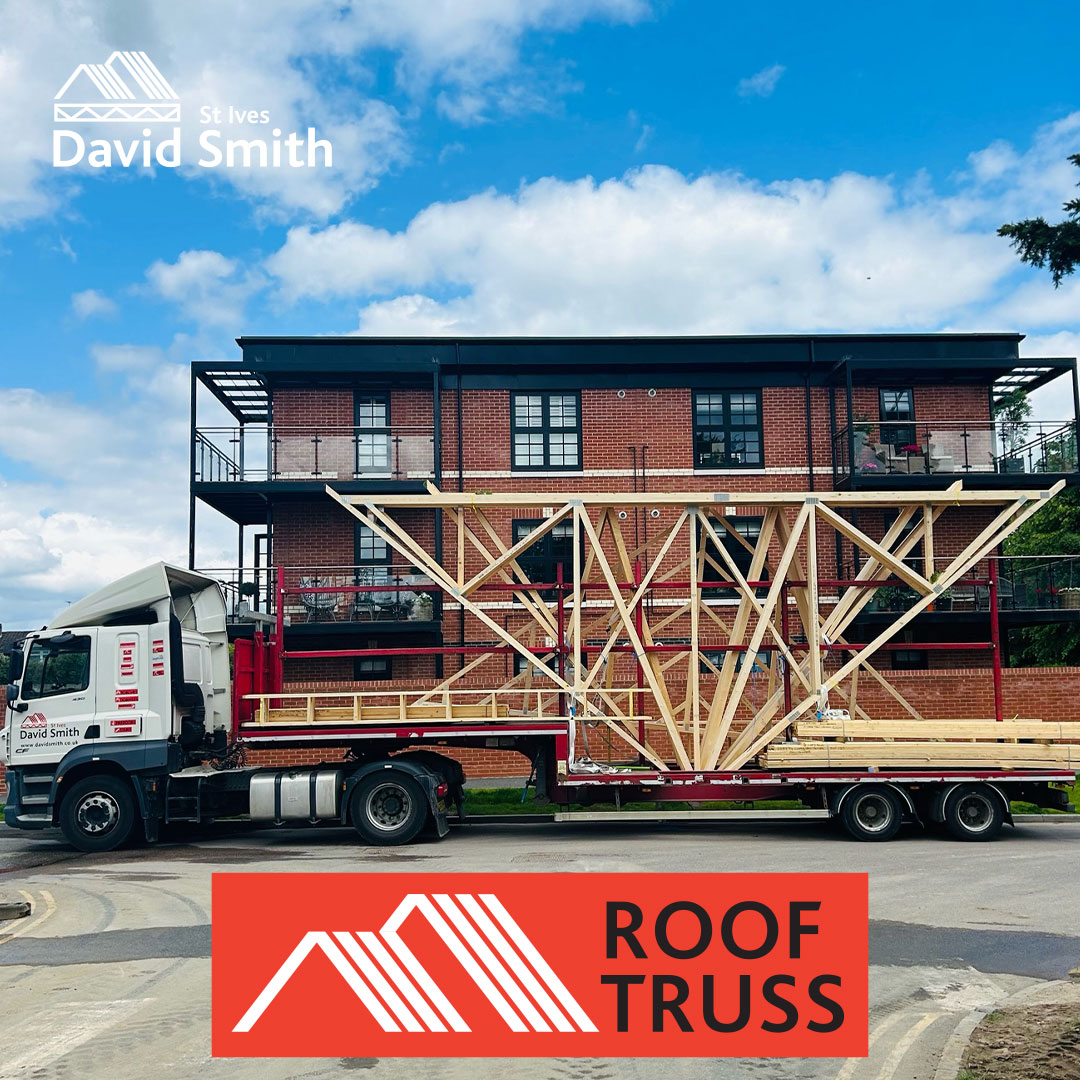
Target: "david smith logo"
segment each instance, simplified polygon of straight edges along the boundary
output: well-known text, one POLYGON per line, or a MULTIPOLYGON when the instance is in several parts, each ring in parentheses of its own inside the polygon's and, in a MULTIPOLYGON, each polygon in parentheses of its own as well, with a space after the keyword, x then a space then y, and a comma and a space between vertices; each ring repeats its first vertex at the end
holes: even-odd
POLYGON ((867 1053, 867 878, 858 874, 390 874, 215 874, 213 880, 213 1054, 226 1057, 386 1056, 397 1057, 801 1056, 850 1057, 867 1053))
MULTIPOLYGON (((102 63, 82 63, 77 66, 55 96, 53 107, 53 165, 59 169, 84 164, 94 168, 141 166, 175 168, 182 164, 181 105, 177 92, 145 52, 116 50, 102 63), (140 128, 136 138, 92 138, 64 124, 149 124, 140 128)), ((238 139, 224 138, 218 125, 224 120, 231 125, 270 125, 269 110, 230 105, 225 109, 215 105, 202 105, 199 110, 199 167, 289 168, 333 166, 331 142, 318 138, 312 126, 303 136, 294 131, 284 135, 280 127, 271 128, 271 138, 238 139)))

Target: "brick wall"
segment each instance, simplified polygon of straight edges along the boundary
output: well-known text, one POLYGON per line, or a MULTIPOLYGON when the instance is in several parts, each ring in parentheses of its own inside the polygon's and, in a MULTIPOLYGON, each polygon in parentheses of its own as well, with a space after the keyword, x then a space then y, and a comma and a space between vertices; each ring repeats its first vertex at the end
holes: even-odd
MULTIPOLYGON (((582 463, 580 472, 514 473, 511 469, 511 391, 507 389, 466 389, 462 395, 462 439, 466 490, 551 492, 580 491, 635 490, 641 445, 646 443, 649 490, 760 492, 804 490, 811 486, 807 447, 806 389, 802 384, 761 388, 764 461, 762 469, 695 470, 693 438, 693 388, 660 388, 586 389, 581 390, 582 463)), ((278 504, 275 515, 274 562, 279 565, 349 565, 353 562, 354 522, 345 510, 321 500, 278 504)), ((273 412, 277 423, 352 424, 351 389, 289 389, 276 391, 273 412)), ((913 389, 916 418, 927 421, 989 418, 986 388, 916 385, 913 389)), ((835 405, 839 427, 846 423, 844 392, 815 387, 810 392, 815 487, 831 487, 830 407, 835 405)), ((288 662, 285 677, 290 683, 370 690, 386 684, 354 681, 351 659, 288 662)), ((989 519, 986 510, 960 508, 947 510, 937 526, 935 556, 942 560, 958 553, 989 519)), ((445 389, 441 399, 443 487, 456 490, 462 463, 458 461, 457 396, 445 389)), ((390 391, 391 426, 432 424, 431 392, 423 387, 390 391)), ((838 563, 834 532, 823 523, 818 530, 819 571, 825 578, 855 573, 851 543, 841 545, 838 563)), ((393 686, 420 685, 435 674, 433 658, 393 658, 393 686)), ((486 594, 489 615, 511 631, 529 621, 520 606, 511 606, 509 594, 486 594)), ((989 664, 987 652, 931 652, 929 662, 934 671, 989 664)), ((401 524, 430 551, 434 535, 434 514, 411 511, 398 514, 401 524)), ((641 513, 623 524, 626 537, 671 526, 679 509, 663 508, 656 520, 641 513)), ((513 674, 513 657, 499 655, 474 673, 496 686, 513 674)), ((875 387, 856 387, 854 412, 878 419, 880 395, 875 387)), ((506 543, 512 539, 512 519, 535 511, 492 510, 487 517, 506 543)), ((459 612, 449 600, 444 605, 443 638, 448 645, 459 641, 459 612)), ((863 512, 857 524, 873 538, 881 538, 889 524, 884 514, 863 512)), ((349 638, 356 648, 391 647, 399 642, 373 627, 371 634, 349 638)), ((444 515, 444 565, 456 562, 458 539, 453 520, 444 515)), ((470 614, 465 620, 465 642, 490 642, 493 632, 470 614)), ((486 562, 470 544, 465 545, 466 574, 476 573, 486 562)), ((670 623, 664 635, 674 639, 689 637, 689 617, 670 623)), ((443 668, 447 676, 468 660, 447 655, 443 668)), ((681 540, 669 553, 672 564, 688 555, 681 540)), ((707 646, 717 629, 707 622, 701 637, 707 646)), ((738 513, 760 517, 763 508, 740 507, 738 513)), ((774 541, 769 559, 778 558, 779 543, 774 541)), ((892 660, 883 654, 878 666, 889 668, 892 660)))

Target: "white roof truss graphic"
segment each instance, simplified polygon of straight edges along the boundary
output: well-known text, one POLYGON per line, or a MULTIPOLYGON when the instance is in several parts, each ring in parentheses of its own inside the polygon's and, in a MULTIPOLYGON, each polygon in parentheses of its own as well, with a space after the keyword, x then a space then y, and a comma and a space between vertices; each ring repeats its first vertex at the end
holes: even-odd
POLYGON ((384 1031, 470 1032, 470 1028, 401 937, 403 924, 414 911, 425 919, 513 1032, 596 1031, 595 1025, 495 894, 407 894, 379 931, 308 931, 232 1030, 248 1033, 312 951, 321 950, 384 1031))
POLYGON ((160 121, 179 122, 180 104, 176 92, 145 52, 116 50, 103 64, 83 63, 77 67, 54 97, 54 122, 155 122, 160 121), (85 75, 102 99, 94 102, 66 102, 62 100, 81 75, 85 75))

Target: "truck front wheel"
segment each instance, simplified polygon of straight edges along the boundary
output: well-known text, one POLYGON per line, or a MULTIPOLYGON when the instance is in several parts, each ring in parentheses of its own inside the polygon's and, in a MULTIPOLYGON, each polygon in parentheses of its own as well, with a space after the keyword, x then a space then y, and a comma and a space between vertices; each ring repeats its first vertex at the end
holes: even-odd
POLYGON ((352 793, 349 804, 350 820, 362 838, 371 845, 399 845, 408 843, 418 835, 427 819, 427 801, 420 785, 413 779, 399 772, 387 770, 374 773, 358 782, 352 793))
POLYGON ((135 803, 130 785, 122 778, 109 775, 84 777, 75 782, 62 801, 59 812, 59 824, 65 838, 75 847, 84 852, 101 852, 115 850, 131 837, 135 822, 135 803))

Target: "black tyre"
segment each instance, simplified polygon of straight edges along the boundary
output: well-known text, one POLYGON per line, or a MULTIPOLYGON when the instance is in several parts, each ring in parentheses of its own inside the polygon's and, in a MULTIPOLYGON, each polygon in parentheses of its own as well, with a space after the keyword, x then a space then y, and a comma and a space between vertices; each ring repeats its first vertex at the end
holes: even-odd
POLYGON ((985 841, 993 839, 1000 833, 1004 821, 1005 813, 1001 798, 990 788, 984 785, 961 785, 947 793, 943 809, 945 826, 954 838, 967 841, 985 841))
POLYGON ((363 839, 371 845, 401 845, 411 842, 424 826, 428 812, 427 798, 419 783, 411 777, 394 770, 381 770, 362 779, 355 787, 350 797, 349 810, 351 823, 363 839))
POLYGON ((129 783, 124 778, 108 775, 101 775, 84 778, 75 782, 64 797, 59 810, 59 824, 65 838, 75 847, 84 852, 101 852, 114 850, 126 842, 132 835, 136 819, 134 794, 129 783))
POLYGON ((880 842, 892 839, 901 827, 904 807, 899 796, 887 787, 874 785, 857 787, 848 793, 841 804, 840 819, 843 827, 852 838, 862 841, 880 842))

